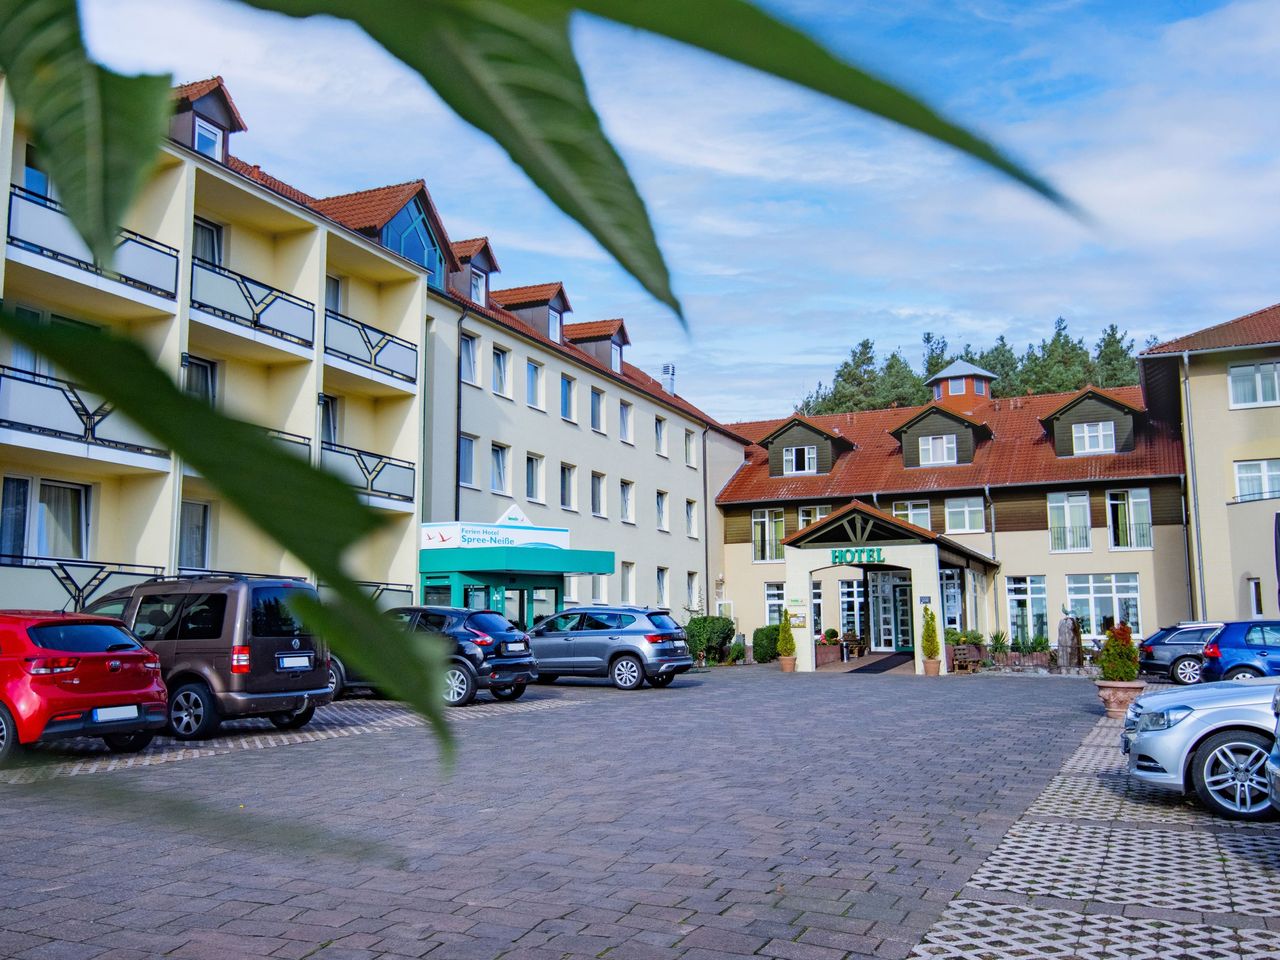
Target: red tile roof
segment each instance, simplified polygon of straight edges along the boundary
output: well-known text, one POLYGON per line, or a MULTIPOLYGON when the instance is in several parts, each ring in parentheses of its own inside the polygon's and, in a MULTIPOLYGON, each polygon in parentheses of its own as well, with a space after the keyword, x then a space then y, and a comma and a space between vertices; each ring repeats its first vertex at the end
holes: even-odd
MULTIPOLYGON (((1039 419, 1078 394, 1074 392, 985 401, 974 412, 993 431, 993 439, 978 442, 973 463, 946 467, 904 467, 899 444, 890 431, 925 408, 899 408, 812 417, 808 419, 853 441, 858 449, 838 455, 829 474, 770 477, 767 452, 757 443, 792 418, 731 424, 727 427, 752 441, 743 464, 716 498, 719 504, 868 497, 874 494, 907 493, 1033 484, 1054 484, 1128 478, 1176 476, 1184 472, 1181 439, 1173 426, 1151 418, 1137 424, 1134 449, 1130 452, 1078 457, 1058 457, 1039 419)), ((1143 409, 1140 387, 1122 387, 1108 392, 1132 407, 1143 409)))
POLYGON ((1143 351, 1143 356, 1205 351, 1276 344, 1280 342, 1280 304, 1276 304, 1226 322, 1157 345, 1143 351))
POLYGON ((549 303, 558 294, 564 298, 567 312, 572 310, 561 282, 552 282, 490 291, 490 298, 508 309, 517 309, 524 306, 536 305, 549 303))
POLYGON ((818 423, 813 419, 802 414, 797 413, 784 420, 778 421, 778 425, 767 435, 759 438, 758 443, 765 446, 776 435, 794 423, 800 423, 827 437, 836 442, 849 445, 853 442, 835 430, 829 428, 818 423))
POLYGON ((313 209, 354 230, 361 231, 379 230, 415 196, 421 191, 425 193, 425 184, 422 179, 344 194, 316 200, 311 204, 313 209))
POLYGON ((171 97, 180 103, 185 103, 189 104, 214 91, 220 91, 234 120, 233 131, 242 131, 248 129, 229 93, 221 76, 216 76, 211 78, 176 85, 171 90, 171 97))
POLYGON ((574 342, 578 342, 605 339, 611 339, 621 333, 622 343, 631 344, 623 320, 619 318, 570 324, 566 324, 563 328, 564 339, 574 342))
POLYGON ((1109 390, 1089 385, 1068 396, 1057 408, 1048 411, 1040 416, 1042 422, 1050 419, 1088 396, 1094 396, 1136 413, 1141 413, 1145 411, 1140 394, 1138 403, 1134 404, 1115 390, 1109 390))
POLYGON ((227 166, 235 172, 265 187, 298 204, 309 207, 315 202, 313 198, 294 187, 270 175, 259 166, 255 164, 250 164, 232 155, 227 156, 227 166))
POLYGON ((493 270, 500 272, 500 268, 491 244, 487 237, 481 237, 452 242, 452 248, 453 252, 460 262, 467 262, 483 250, 487 250, 488 255, 493 264, 493 270))
POLYGON ((891 430, 892 434, 896 435, 917 420, 926 415, 936 412, 969 424, 977 429, 990 430, 989 425, 984 421, 938 402, 932 401, 924 406, 919 408, 891 430))

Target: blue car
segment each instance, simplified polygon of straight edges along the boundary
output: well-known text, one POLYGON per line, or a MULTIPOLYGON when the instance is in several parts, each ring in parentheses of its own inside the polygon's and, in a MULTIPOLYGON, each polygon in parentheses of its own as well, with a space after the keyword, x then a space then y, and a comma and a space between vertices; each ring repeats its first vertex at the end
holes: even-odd
POLYGON ((1228 622, 1204 647, 1201 680, 1207 682, 1269 676, 1280 676, 1280 621, 1228 622))

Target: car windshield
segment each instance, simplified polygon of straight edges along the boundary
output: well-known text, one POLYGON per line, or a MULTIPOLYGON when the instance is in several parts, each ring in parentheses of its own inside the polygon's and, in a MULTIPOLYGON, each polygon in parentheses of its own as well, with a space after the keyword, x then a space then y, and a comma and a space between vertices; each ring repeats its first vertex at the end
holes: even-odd
POLYGON ((465 625, 469 628, 476 629, 488 634, 512 632, 514 628, 506 619, 495 613, 489 612, 474 613, 468 617, 465 625))
POLYGON ((80 653, 100 653, 143 649, 140 644, 121 626, 102 623, 71 623, 46 624, 29 628, 28 635, 35 645, 44 649, 80 653))
POLYGON ((648 615, 651 622, 658 630, 673 631, 677 631, 681 629, 679 625, 669 614, 657 613, 648 615))
POLYGON ((272 587, 255 587, 252 591, 251 610, 252 632, 255 637, 293 637, 307 634, 307 629, 289 606, 289 601, 295 597, 308 596, 312 599, 317 599, 315 591, 307 587, 298 588, 276 586, 272 587))

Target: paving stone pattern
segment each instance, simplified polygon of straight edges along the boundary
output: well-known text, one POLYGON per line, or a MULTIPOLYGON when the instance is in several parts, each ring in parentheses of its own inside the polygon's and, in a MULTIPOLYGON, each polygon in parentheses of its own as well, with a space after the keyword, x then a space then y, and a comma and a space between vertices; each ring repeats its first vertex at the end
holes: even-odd
POLYGON ((425 730, 389 723, 352 735, 220 752, 218 739, 207 745, 212 754, 93 773, 41 785, 0 785, 0 957, 126 960, 133 958, 319 957, 334 960, 428 956, 437 960, 726 960, 746 956, 795 960, 905 959, 961 891, 1093 725, 1099 707, 1086 681, 1051 678, 784 675, 769 667, 721 669, 680 679, 670 689, 623 693, 599 684, 560 683, 453 725, 460 755, 449 779, 425 730), (346 839, 395 845, 407 859, 402 869, 262 845, 215 832, 126 818, 85 798, 85 788, 98 783, 135 790, 140 811, 154 793, 202 802, 219 812, 268 817, 332 831, 337 850, 346 839), (575 709, 510 710, 540 703, 570 703, 575 709))

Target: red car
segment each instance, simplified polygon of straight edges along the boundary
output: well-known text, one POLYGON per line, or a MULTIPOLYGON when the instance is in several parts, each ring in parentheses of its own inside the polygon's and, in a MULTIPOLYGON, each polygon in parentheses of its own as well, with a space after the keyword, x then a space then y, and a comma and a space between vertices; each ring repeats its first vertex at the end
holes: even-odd
POLYGON ((167 693, 161 677, 159 660, 116 620, 76 614, 0 610, 0 766, 13 759, 24 744, 70 737, 102 737, 113 752, 133 752, 143 749, 167 720, 167 693))

